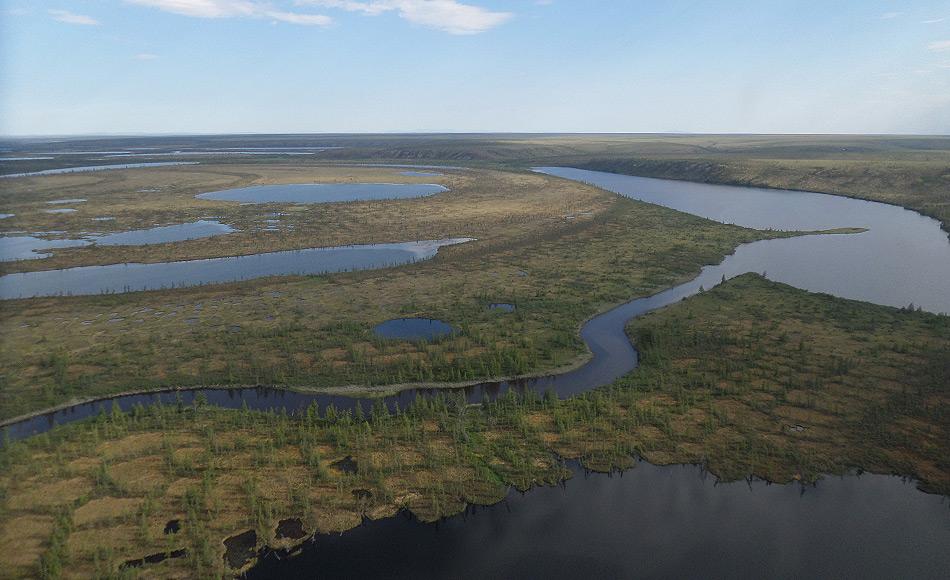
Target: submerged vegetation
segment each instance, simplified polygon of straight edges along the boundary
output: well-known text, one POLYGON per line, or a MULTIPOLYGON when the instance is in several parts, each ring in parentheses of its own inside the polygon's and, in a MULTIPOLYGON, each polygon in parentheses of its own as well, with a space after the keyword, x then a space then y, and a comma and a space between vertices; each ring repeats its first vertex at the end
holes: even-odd
POLYGON ((362 518, 389 517, 405 507, 426 522, 457 513, 467 504, 500 501, 510 485, 520 489, 555 483, 569 474, 560 461, 574 457, 597 471, 631 467, 635 456, 657 463, 699 462, 726 480, 757 476, 780 482, 816 480, 822 474, 861 469, 915 476, 926 490, 950 495, 950 391, 950 318, 873 305, 805 292, 749 274, 633 322, 629 329, 642 354, 642 367, 609 386, 564 401, 548 396, 512 394, 471 407, 451 391, 388 413, 380 402, 368 414, 313 407, 299 416, 194 405, 140 407, 127 414, 118 411, 5 446, 0 455, 0 537, 9 548, 0 555, 2 569, 19 576, 86 577, 147 572, 161 576, 214 576, 242 566, 259 546, 286 547, 300 540, 276 534, 280 522, 298 517, 308 533, 338 532, 358 525, 362 518))

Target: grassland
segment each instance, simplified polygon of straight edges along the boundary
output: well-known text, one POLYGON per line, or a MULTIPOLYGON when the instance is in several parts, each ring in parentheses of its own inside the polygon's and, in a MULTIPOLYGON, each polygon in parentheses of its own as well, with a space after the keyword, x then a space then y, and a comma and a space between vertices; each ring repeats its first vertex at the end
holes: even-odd
POLYGON ((592 188, 579 187, 528 173, 488 171, 453 171, 437 177, 407 177, 395 168, 304 167, 277 165, 201 165, 55 175, 3 181, 0 207, 16 216, 0 221, 0 231, 58 232, 51 237, 78 237, 90 231, 108 233, 215 218, 241 231, 223 236, 147 246, 92 246, 56 250, 49 258, 0 263, 0 273, 126 262, 151 262, 216 257, 305 248, 364 243, 378 243, 456 237, 462 234, 497 244, 530 235, 540 235, 601 212, 613 204, 613 196, 592 188), (299 205, 289 204, 248 205, 194 198, 197 193, 253 185, 312 182, 331 183, 371 182, 396 183, 439 182, 451 190, 432 197, 391 201, 299 205), (78 211, 67 214, 46 214, 50 200, 82 198, 87 202, 69 205, 78 211), (115 217, 113 221, 92 221, 101 216, 115 217))
MULTIPOLYGON (((452 382, 539 372, 573 364, 587 355, 577 335, 580 322, 611 305, 660 290, 697 272, 702 265, 717 262, 740 243, 783 234, 727 226, 667 209, 613 196, 595 188, 535 174, 484 172, 497 196, 486 200, 473 195, 470 208, 445 234, 481 237, 477 242, 443 249, 435 260, 396 269, 308 278, 275 278, 235 284, 118 295, 5 301, 0 312, 0 326, 5 329, 0 350, 0 417, 5 419, 69 401, 133 390, 199 385, 278 385, 302 389, 337 390, 344 386, 452 382), (432 343, 379 340, 370 330, 378 322, 408 315, 442 319, 461 330, 457 335, 432 343), (486 308, 490 302, 516 303, 517 311, 509 315, 486 308), (500 217, 480 223, 472 217, 477 213, 500 217), (542 218, 510 219, 504 216, 538 215, 542 218)), ((405 200, 380 207, 405 231, 428 226, 427 218, 397 209, 405 200)))
POLYGON ((822 192, 884 202, 910 208, 940 220, 945 230, 950 231, 950 137, 940 136, 769 135, 683 135, 641 134, 637 135, 489 135, 367 138, 351 143, 351 147, 328 153, 329 158, 364 158, 439 161, 459 161, 503 166, 563 165, 649 177, 822 192))
POLYGON ((123 562, 183 548, 186 556, 124 571, 158 577, 212 576, 226 573, 224 539, 254 529, 256 545, 286 546, 294 541, 276 538, 275 529, 283 518, 299 518, 307 532, 338 532, 358 525, 362 517, 381 518, 407 507, 426 522, 461 511, 465 503, 497 502, 511 485, 520 489, 554 483, 567 474, 557 458, 577 458, 593 469, 628 468, 636 455, 657 463, 699 462, 726 480, 757 476, 780 482, 816 480, 821 474, 863 469, 918 477, 924 490, 950 494, 950 424, 947 412, 950 395, 950 319, 808 293, 749 274, 636 321, 628 329, 642 351, 642 368, 608 386, 572 399, 507 397, 480 406, 468 407, 452 396, 425 400, 392 414, 378 409, 364 417, 317 408, 299 417, 205 407, 148 407, 72 425, 5 447, 0 456, 0 535, 8 549, 0 553, 2 568, 12 576, 86 577, 116 574, 123 562), (171 520, 180 520, 180 532, 163 533, 171 520))
MULTIPOLYGON (((73 151, 110 149, 145 146, 169 150, 208 147, 275 147, 336 146, 342 148, 323 152, 312 158, 294 158, 295 164, 352 161, 461 164, 488 167, 522 168, 534 165, 565 165, 645 176, 706 182, 816 191, 886 202, 914 209, 941 221, 950 232, 950 138, 941 136, 609 134, 471 134, 467 135, 277 135, 98 139, 51 143, 15 142, 3 143, 13 151, 73 151)), ((4 164, 7 171, 24 171, 72 165, 102 164, 101 158, 71 155, 64 158, 4 164)), ((248 159, 214 158, 217 163, 248 165, 248 159)), ((253 159, 259 166, 280 162, 280 156, 253 159)))

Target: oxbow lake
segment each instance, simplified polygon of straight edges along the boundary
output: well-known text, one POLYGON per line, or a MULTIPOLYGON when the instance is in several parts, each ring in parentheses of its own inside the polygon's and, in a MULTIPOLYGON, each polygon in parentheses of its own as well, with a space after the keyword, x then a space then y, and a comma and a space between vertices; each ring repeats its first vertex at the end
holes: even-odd
MULTIPOLYGON (((282 560, 265 558, 249 577, 311 577, 315 569, 330 575, 408 577, 666 577, 884 577, 945 578, 950 562, 950 510, 946 498, 920 493, 912 483, 884 474, 824 478, 814 487, 771 485, 759 481, 718 484, 696 466, 659 467, 643 463, 622 476, 590 475, 575 467, 575 477, 564 486, 535 489, 523 495, 512 492, 506 502, 432 525, 401 516, 367 524, 338 536, 318 536, 300 557, 282 560)), ((588 364, 561 375, 509 382, 489 382, 460 389, 471 403, 512 390, 553 390, 563 398, 607 383, 637 367, 637 354, 624 333, 625 323, 634 317, 688 297, 727 278, 750 271, 805 289, 892 306, 914 304, 932 312, 950 313, 950 242, 937 221, 895 206, 822 194, 709 185, 641 178, 566 168, 540 168, 547 174, 590 183, 623 195, 725 222, 751 227, 809 231, 836 228, 868 228, 861 234, 820 235, 760 241, 743 245, 721 263, 705 267, 696 279, 649 297, 634 299, 588 321, 580 333, 594 355, 588 364)), ((180 400, 189 405, 199 393, 219 407, 303 410, 313 402, 345 409, 362 405, 367 412, 371 401, 266 388, 225 390, 206 389, 129 396, 78 405, 8 426, 9 437, 18 438, 109 409, 114 401, 124 410, 135 404, 180 400)), ((384 399, 388 405, 405 405, 432 392, 418 388, 384 399)))

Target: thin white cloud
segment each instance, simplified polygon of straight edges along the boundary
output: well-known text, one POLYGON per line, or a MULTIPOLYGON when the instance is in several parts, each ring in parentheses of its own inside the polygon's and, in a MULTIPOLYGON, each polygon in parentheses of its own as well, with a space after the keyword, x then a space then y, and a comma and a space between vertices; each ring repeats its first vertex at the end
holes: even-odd
POLYGON ((395 12, 402 18, 412 23, 453 34, 462 35, 478 34, 498 26, 509 20, 513 15, 508 12, 496 12, 481 7, 452 0, 296 0, 297 5, 313 5, 328 8, 334 8, 373 16, 389 12, 395 12))
POLYGON ((141 53, 134 55, 133 59, 144 61, 155 60, 159 58, 159 56, 155 54, 149 53, 141 53))
POLYGON ((933 24, 942 22, 946 20, 947 19, 942 17, 940 18, 935 18, 921 21, 922 24, 933 24))
POLYGON ((332 18, 324 15, 301 13, 274 8, 272 3, 258 0, 124 0, 128 3, 155 8, 164 11, 185 16, 200 18, 262 18, 302 25, 328 26, 333 22, 332 18))
POLYGON ((883 14, 879 17, 882 19, 892 19, 897 18, 903 15, 905 13, 901 12, 888 12, 883 14))
POLYGON ((304 14, 292 12, 280 11, 265 11, 264 15, 275 20, 296 24, 306 25, 329 26, 333 22, 332 18, 324 15, 310 14, 304 14))
POLYGON ((928 50, 935 52, 941 52, 950 51, 950 40, 943 40, 941 41, 937 41, 931 42, 928 46, 928 50))
POLYGON ((95 26, 101 23, 93 17, 73 13, 66 10, 58 9, 49 9, 47 12, 53 20, 64 23, 76 25, 95 26))

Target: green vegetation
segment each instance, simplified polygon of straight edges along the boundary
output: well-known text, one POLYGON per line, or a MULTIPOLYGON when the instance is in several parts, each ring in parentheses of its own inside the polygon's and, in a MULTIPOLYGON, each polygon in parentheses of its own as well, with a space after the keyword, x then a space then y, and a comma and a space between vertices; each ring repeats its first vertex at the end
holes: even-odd
MULTIPOLYGON (((521 168, 537 165, 567 165, 651 177, 815 191, 881 201, 908 207, 941 220, 947 230, 950 226, 950 138, 942 136, 772 135, 581 134, 486 134, 478 135, 409 135, 262 136, 252 140, 258 146, 343 146, 339 149, 324 152, 308 163, 345 162, 465 164, 469 166, 521 168)), ((74 150, 112 149, 139 146, 178 148, 244 146, 252 139, 247 136, 92 139, 67 144, 74 150)), ((5 164, 8 171, 24 171, 64 166, 63 158, 43 161, 26 161, 5 164)), ((218 158, 215 163, 239 165, 238 173, 248 172, 249 160, 218 158)), ((94 165, 102 162, 71 155, 65 165, 94 165)), ((271 165, 282 158, 263 156, 254 160, 259 168, 271 165)), ((309 162, 295 158, 297 167, 309 162)), ((0 208, 7 201, 0 196, 0 208)))
MULTIPOLYGON (((236 385, 263 384, 353 392, 352 386, 453 382, 540 372, 576 363, 587 355, 578 335, 578 325, 595 313, 630 298, 651 294, 695 274, 702 265, 718 262, 742 242, 789 234, 742 229, 611 195, 595 188, 534 174, 475 171, 502 189, 492 196, 474 196, 473 206, 463 214, 477 228, 476 214, 510 217, 486 223, 483 237, 476 242, 443 249, 435 260, 395 269, 309 278, 274 278, 236 284, 119 295, 6 301, 1 305, 0 326, 5 329, 0 357, 0 418, 8 418, 74 400, 133 390, 193 385, 236 385), (432 343, 378 340, 370 330, 380 321, 403 316, 425 316, 445 320, 462 332, 432 343), (549 200, 549 208, 595 208, 554 219, 536 208, 549 200), (518 304, 513 315, 487 309, 491 301, 518 304), (542 215, 523 222, 519 215, 542 215)), ((452 235, 472 235, 470 228, 456 224, 452 235)))
POLYGON ((259 543, 287 546, 291 541, 274 537, 279 520, 299 516, 308 532, 338 532, 359 524, 361 517, 386 518, 405 506, 427 522, 460 511, 465 504, 499 501, 509 485, 521 489, 554 483, 568 474, 557 458, 576 458, 598 470, 630 467, 635 455, 657 463, 700 462, 727 480, 758 475, 778 482, 815 480, 822 473, 841 473, 855 468, 917 476, 925 489, 950 494, 949 405, 950 318, 810 294, 750 274, 636 321, 630 328, 642 351, 643 367, 609 386, 562 402, 551 396, 508 397, 470 407, 450 392, 389 414, 379 404, 367 415, 313 408, 301 416, 215 409, 204 405, 137 408, 129 415, 117 412, 6 446, 0 454, 0 537, 8 548, 0 554, 0 567, 13 576, 86 577, 115 574, 122 563, 151 554, 187 549, 186 555, 140 569, 160 577, 225 574, 224 539, 254 529, 259 543), (170 520, 182 522, 179 533, 162 533, 170 520), (340 462, 350 457, 356 469, 343 469, 340 462))
POLYGON ((0 263, 0 273, 45 270, 85 265, 194 259, 351 244, 398 242, 466 236, 494 243, 504 243, 531 235, 538 236, 569 226, 571 219, 586 219, 611 207, 615 197, 601 190, 549 179, 530 173, 487 171, 453 171, 439 177, 406 177, 396 168, 339 167, 287 165, 203 165, 68 174, 7 180, 0 189, 0 208, 16 216, 0 221, 0 232, 63 232, 45 235, 54 238, 79 237, 91 231, 109 233, 214 218, 241 231, 209 238, 144 246, 90 246, 55 250, 49 258, 0 263), (362 182, 417 183, 436 181, 451 190, 431 197, 401 200, 301 205, 279 203, 244 205, 240 203, 195 199, 197 193, 254 185, 315 182, 334 183, 362 182), (74 214, 48 214, 48 201, 66 197, 86 199, 85 203, 73 204, 74 214), (113 221, 92 221, 101 216, 115 217, 113 221))
POLYGON ((512 166, 545 165, 563 165, 642 176, 725 184, 814 191, 880 201, 910 208, 940 220, 945 230, 950 231, 950 138, 942 136, 773 135, 684 135, 636 134, 632 135, 495 135, 418 138, 365 138, 329 155, 342 158, 392 158, 434 161, 460 159, 471 162, 512 166))

